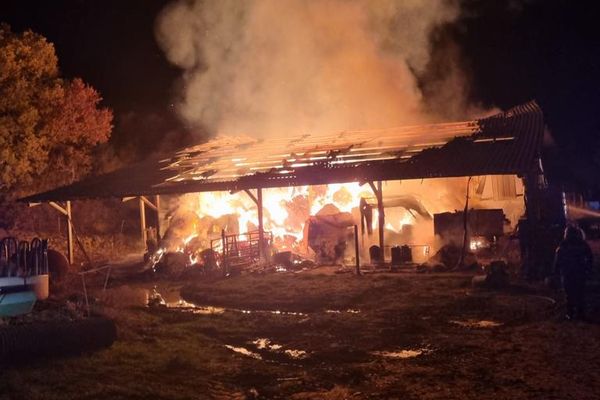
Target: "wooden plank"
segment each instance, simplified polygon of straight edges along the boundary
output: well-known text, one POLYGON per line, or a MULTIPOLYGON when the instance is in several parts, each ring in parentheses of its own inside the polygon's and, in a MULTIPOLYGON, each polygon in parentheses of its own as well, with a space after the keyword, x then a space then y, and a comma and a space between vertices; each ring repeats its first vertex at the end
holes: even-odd
POLYGON ((139 199, 140 224, 141 238, 142 244, 145 248, 146 245, 147 239, 146 225, 145 208, 145 203, 143 200, 142 195, 139 199))

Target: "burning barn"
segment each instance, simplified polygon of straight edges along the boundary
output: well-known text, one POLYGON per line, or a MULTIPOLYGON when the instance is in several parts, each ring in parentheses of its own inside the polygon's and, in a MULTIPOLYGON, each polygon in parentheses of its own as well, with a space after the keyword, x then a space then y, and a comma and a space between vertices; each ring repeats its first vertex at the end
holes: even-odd
POLYGON ((548 191, 541 161, 541 148, 544 129, 543 113, 534 101, 484 119, 377 130, 340 132, 333 135, 302 135, 263 140, 242 136, 217 138, 205 143, 180 150, 168 158, 152 160, 22 199, 30 204, 48 202, 70 218, 71 200, 114 197, 139 201, 142 239, 155 259, 172 252, 185 253, 189 263, 215 264, 220 257, 242 266, 268 259, 275 251, 286 254, 289 262, 311 259, 317 262, 334 263, 361 255, 382 262, 391 259, 393 246, 408 246, 415 261, 423 261, 445 241, 460 241, 464 235, 473 250, 496 242, 519 226, 523 253, 530 265, 537 265, 541 256, 532 238, 538 230, 561 223, 561 219, 545 205, 548 191), (149 238, 146 223, 146 206, 158 213, 157 223, 149 238))

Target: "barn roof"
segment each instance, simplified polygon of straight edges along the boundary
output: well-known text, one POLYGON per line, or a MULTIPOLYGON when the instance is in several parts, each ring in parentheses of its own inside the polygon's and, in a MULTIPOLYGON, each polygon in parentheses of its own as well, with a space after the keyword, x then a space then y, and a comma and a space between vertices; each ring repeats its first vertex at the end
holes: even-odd
POLYGON ((175 194, 208 191, 235 191, 245 189, 337 183, 357 181, 388 180, 504 174, 524 174, 532 170, 540 153, 544 128, 543 114, 536 102, 533 101, 486 118, 463 122, 444 123, 376 130, 346 131, 330 135, 311 135, 283 136, 272 139, 259 139, 248 137, 221 137, 177 151, 171 157, 150 160, 21 199, 27 202, 36 202, 162 194, 175 194))

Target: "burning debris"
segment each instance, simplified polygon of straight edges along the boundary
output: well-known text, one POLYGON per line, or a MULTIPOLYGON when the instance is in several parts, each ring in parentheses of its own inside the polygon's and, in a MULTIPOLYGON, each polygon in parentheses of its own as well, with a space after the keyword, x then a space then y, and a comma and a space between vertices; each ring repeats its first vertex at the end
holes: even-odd
MULTIPOLYGON (((196 195, 186 195, 180 201, 180 207, 170 214, 169 227, 160 242, 148 246, 149 253, 147 257, 155 271, 178 276, 190 267, 197 267, 204 272, 230 270, 245 268, 261 262, 261 251, 259 247, 258 214, 252 200, 241 193, 233 195, 216 193, 204 193, 196 195)), ((357 184, 351 184, 272 189, 271 196, 265 197, 264 228, 264 253, 262 260, 288 270, 307 268, 313 266, 312 259, 319 263, 343 263, 348 249, 354 247, 352 233, 349 229, 358 223, 359 203, 368 195, 368 191, 357 184)))
POLYGON ((343 261, 349 242, 353 241, 353 233, 348 229, 356 225, 352 214, 347 212, 343 213, 334 205, 328 204, 319 211, 315 216, 308 219, 305 230, 305 234, 309 248, 315 253, 315 258, 318 263, 322 263, 337 264, 343 261))
MULTIPOLYGON (((439 213, 451 205, 460 206, 460 196, 447 196, 454 191, 451 181, 440 179, 426 183, 413 181, 387 183, 385 196, 379 201, 378 189, 373 185, 362 185, 355 183, 277 188, 267 189, 261 197, 263 212, 259 217, 256 194, 248 190, 235 193, 211 192, 184 195, 175 199, 166 215, 168 227, 160 239, 158 234, 148 234, 148 263, 155 272, 175 277, 194 272, 202 274, 230 275, 246 271, 270 271, 283 272, 304 270, 319 265, 339 265, 354 266, 358 263, 385 266, 388 259, 394 268, 404 265, 422 265, 419 271, 446 271, 455 269, 461 259, 461 267, 480 265, 477 256, 493 256, 500 240, 513 223, 516 213, 511 211, 510 220, 506 217, 504 209, 469 209, 468 228, 470 244, 462 257, 459 243, 462 232, 463 213, 439 213), (431 247, 440 249, 430 260, 431 247), (359 227, 360 235, 355 237, 354 227, 359 227), (387 245, 382 248, 378 245, 384 240, 387 245), (385 209, 385 218, 378 217, 385 209)), ((485 179, 481 179, 475 183, 481 186, 485 179)))

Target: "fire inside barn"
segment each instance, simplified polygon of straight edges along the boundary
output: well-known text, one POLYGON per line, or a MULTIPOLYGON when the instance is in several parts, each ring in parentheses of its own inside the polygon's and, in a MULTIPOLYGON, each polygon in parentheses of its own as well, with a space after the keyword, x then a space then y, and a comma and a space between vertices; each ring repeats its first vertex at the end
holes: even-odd
POLYGON ((564 223, 564 206, 561 195, 548 187, 541 160, 542 144, 545 126, 542 111, 534 101, 484 119, 377 130, 340 132, 332 135, 300 135, 261 140, 245 136, 221 137, 176 152, 172 157, 152 160, 22 199, 29 204, 47 203, 66 215, 69 226, 69 260, 73 262, 71 200, 109 198, 139 201, 142 241, 148 244, 148 260, 156 264, 166 254, 173 252, 185 253, 189 265, 207 265, 214 263, 243 266, 270 262, 283 254, 291 261, 310 260, 319 263, 345 263, 359 267, 361 263, 383 264, 404 261, 424 262, 448 242, 474 252, 496 252, 506 249, 511 237, 518 236, 521 259, 530 275, 542 276, 564 223), (157 212, 156 226, 148 227, 146 223, 146 206, 157 212))

